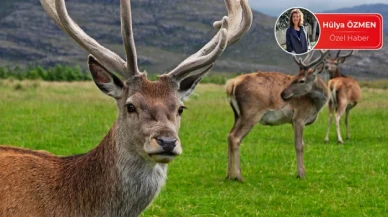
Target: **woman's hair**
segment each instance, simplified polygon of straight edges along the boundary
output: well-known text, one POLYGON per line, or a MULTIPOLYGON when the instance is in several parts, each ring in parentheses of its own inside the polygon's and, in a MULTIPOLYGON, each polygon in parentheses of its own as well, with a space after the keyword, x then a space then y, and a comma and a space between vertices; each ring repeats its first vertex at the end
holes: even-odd
POLYGON ((294 26, 294 24, 292 20, 293 13, 294 14, 296 13, 299 14, 299 18, 300 18, 299 22, 299 26, 303 26, 303 13, 298 9, 292 9, 291 14, 290 12, 289 23, 290 26, 294 26))

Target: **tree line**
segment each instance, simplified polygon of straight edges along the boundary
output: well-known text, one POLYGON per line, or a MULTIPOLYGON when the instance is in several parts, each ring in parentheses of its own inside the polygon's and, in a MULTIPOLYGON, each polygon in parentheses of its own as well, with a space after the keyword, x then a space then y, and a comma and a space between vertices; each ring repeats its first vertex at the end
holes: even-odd
POLYGON ((56 81, 84 81, 91 80, 91 76, 89 72, 85 72, 79 66, 73 67, 66 66, 58 64, 54 67, 46 68, 46 69, 40 66, 34 67, 21 68, 17 66, 13 68, 9 67, 0 67, 0 79, 9 79, 26 80, 24 79, 33 80, 56 81))
MULTIPOLYGON (((0 79, 6 79, 29 80, 33 80, 56 81, 87 81, 92 80, 90 73, 82 70, 80 66, 72 67, 67 66, 58 64, 54 67, 51 67, 46 69, 40 66, 35 67, 21 68, 17 66, 13 68, 7 67, 0 67, 0 79)), ((225 84, 226 80, 233 77, 239 75, 239 73, 234 73, 230 74, 226 73, 220 74, 214 74, 208 75, 201 80, 201 83, 225 84)), ((158 80, 158 75, 156 74, 148 74, 148 80, 158 80)))

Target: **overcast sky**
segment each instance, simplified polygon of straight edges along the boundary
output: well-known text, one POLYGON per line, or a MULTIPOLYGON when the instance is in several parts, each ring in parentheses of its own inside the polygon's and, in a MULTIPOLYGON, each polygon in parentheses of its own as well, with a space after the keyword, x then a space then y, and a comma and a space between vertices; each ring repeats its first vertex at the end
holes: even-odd
POLYGON ((293 7, 303 7, 308 9, 315 13, 315 12, 319 12, 353 6, 365 4, 379 3, 383 3, 388 4, 388 0, 266 0, 249 0, 251 7, 257 11, 273 16, 277 16, 287 9, 293 7))

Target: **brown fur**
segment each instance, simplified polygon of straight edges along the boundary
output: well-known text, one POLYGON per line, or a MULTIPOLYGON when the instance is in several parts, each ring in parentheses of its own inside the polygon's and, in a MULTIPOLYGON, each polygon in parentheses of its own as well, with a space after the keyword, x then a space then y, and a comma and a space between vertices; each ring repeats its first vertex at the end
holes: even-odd
POLYGON ((91 65, 98 64, 90 68, 97 85, 103 92, 109 94, 113 88, 122 89, 122 96, 115 98, 119 111, 119 116, 115 124, 97 147, 86 154, 66 157, 59 157, 45 151, 35 151, 26 149, 3 146, 0 147, 0 165, 2 165, 0 172, 0 216, 34 216, 38 217, 61 216, 137 216, 144 210, 156 195, 164 182, 166 170, 166 166, 158 163, 168 163, 170 160, 162 159, 156 162, 149 154, 159 153, 163 151, 162 147, 157 143, 155 138, 161 136, 177 138, 176 147, 172 150, 176 155, 180 154, 180 143, 177 133, 179 129, 180 116, 178 114, 178 108, 181 103, 177 93, 178 85, 165 78, 158 81, 148 81, 145 75, 139 76, 134 83, 129 81, 125 84, 118 79, 115 83, 115 87, 105 85, 115 77, 93 60, 91 65), (137 110, 136 114, 127 112, 126 101, 130 97, 137 110))
POLYGON ((329 88, 331 95, 328 106, 329 108, 329 116, 327 134, 326 132, 325 141, 328 142, 329 138, 330 127, 332 122, 332 117, 334 113, 336 123, 336 127, 338 143, 342 144, 343 140, 340 131, 340 119, 345 112, 346 138, 349 139, 350 137, 349 132, 348 121, 350 110, 356 106, 361 97, 361 89, 359 85, 356 80, 348 76, 342 75, 339 68, 339 64, 342 64, 345 60, 345 58, 341 57, 339 58, 330 58, 326 60, 326 67, 330 74, 330 79, 328 83, 329 88))
POLYGON ((328 85, 330 89, 330 91, 336 91, 336 101, 338 102, 342 100, 340 99, 346 98, 346 101, 351 104, 357 104, 361 97, 361 91, 360 86, 359 86, 357 81, 350 77, 337 77, 330 80, 329 79, 328 85))
POLYGON ((297 76, 291 76, 276 72, 259 72, 240 76, 230 80, 226 83, 226 92, 232 107, 235 113, 235 123, 229 134, 228 139, 229 148, 228 151, 228 173, 227 178, 232 179, 243 180, 241 175, 239 149, 240 144, 243 139, 256 124, 258 122, 264 125, 277 125, 287 123, 292 123, 294 127, 295 137, 295 146, 297 154, 298 172, 298 177, 304 177, 303 146, 303 129, 304 125, 313 123, 317 117, 318 113, 328 99, 328 89, 325 83, 318 77, 314 77, 312 68, 305 74, 305 69, 301 69, 297 76), (299 96, 292 97, 286 101, 282 99, 281 93, 294 93, 294 87, 301 79, 305 79, 313 86, 310 91, 299 96))
POLYGON ((167 174, 167 164, 183 152, 178 134, 184 99, 189 96, 200 81, 213 66, 215 61, 228 46, 238 41, 250 28, 252 21, 252 13, 247 1, 226 1, 228 16, 215 23, 219 30, 218 34, 196 53, 185 60, 170 72, 159 77, 159 81, 148 81, 145 73, 141 73, 137 64, 137 56, 133 38, 130 1, 120 0, 120 12, 123 41, 127 56, 126 62, 118 55, 105 48, 88 35, 72 21, 67 12, 64 0, 40 0, 43 8, 56 24, 70 36, 90 54, 88 62, 92 77, 96 85, 103 93, 114 98, 118 109, 118 117, 115 124, 99 145, 87 154, 67 157, 57 157, 49 153, 6 147, 0 149, 0 216, 73 217, 133 217, 138 216, 154 199, 164 184, 167 174), (108 69, 125 78, 125 83, 108 69), (242 16, 235 16, 238 12, 242 16))
POLYGON ((85 155, 73 158, 63 157, 58 157, 51 154, 25 149, 9 147, 0 147, 0 161, 2 165, 0 172, 0 216, 78 216, 83 213, 96 213, 103 204, 104 200, 96 200, 95 195, 103 196, 107 196, 106 183, 114 183, 117 178, 117 171, 111 171, 110 169, 114 164, 116 149, 112 139, 114 132, 113 127, 100 144, 100 145, 85 155))
POLYGON ((232 97, 233 93, 239 103, 243 106, 250 107, 250 105, 260 102, 260 107, 265 107, 269 109, 277 109, 285 106, 285 102, 279 97, 284 88, 288 86, 292 78, 292 76, 287 75, 275 72, 271 72, 267 73, 263 72, 258 72, 254 73, 240 76, 230 80, 226 86, 227 90, 227 95, 232 97), (272 91, 268 92, 268 88, 272 88, 272 91), (247 95, 248 92, 255 94, 247 95), (233 88, 234 93, 230 92, 233 88))

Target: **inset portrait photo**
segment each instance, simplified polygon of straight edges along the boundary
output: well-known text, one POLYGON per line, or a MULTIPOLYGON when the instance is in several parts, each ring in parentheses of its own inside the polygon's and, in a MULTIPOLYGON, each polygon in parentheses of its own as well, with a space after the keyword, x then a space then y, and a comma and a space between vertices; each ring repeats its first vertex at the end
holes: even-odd
POLYGON ((294 55, 305 54, 312 50, 318 42, 319 38, 320 27, 317 19, 315 15, 309 10, 304 8, 299 7, 297 8, 292 8, 288 9, 281 14, 278 18, 274 28, 275 36, 278 44, 284 51, 294 55))

